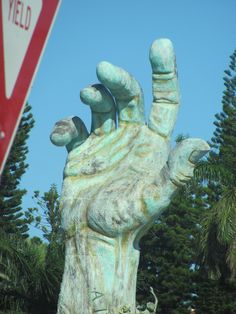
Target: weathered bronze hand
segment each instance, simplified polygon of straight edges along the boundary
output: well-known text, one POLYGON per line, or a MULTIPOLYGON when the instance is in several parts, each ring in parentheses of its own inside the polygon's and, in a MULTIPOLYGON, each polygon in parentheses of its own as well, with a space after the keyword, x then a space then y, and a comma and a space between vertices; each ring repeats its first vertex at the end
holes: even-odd
POLYGON ((135 313, 135 301, 136 275, 139 258, 138 243, 140 238, 167 206, 178 187, 191 178, 196 163, 209 149, 208 145, 201 139, 188 139, 181 141, 172 151, 169 144, 179 105, 179 96, 174 52, 171 42, 165 38, 154 42, 150 50, 150 59, 152 67, 153 102, 149 120, 145 125, 143 98, 142 90, 137 81, 125 71, 107 62, 101 62, 97 68, 97 75, 100 83, 81 90, 81 100, 90 106, 92 114, 92 126, 90 136, 81 120, 77 117, 62 120, 57 123, 51 135, 51 140, 55 145, 66 146, 69 152, 65 169, 61 203, 63 226, 67 234, 65 271, 63 280, 58 313, 112 313, 117 314, 124 305, 130 307, 131 313, 135 313), (115 124, 118 116, 118 125, 115 124))

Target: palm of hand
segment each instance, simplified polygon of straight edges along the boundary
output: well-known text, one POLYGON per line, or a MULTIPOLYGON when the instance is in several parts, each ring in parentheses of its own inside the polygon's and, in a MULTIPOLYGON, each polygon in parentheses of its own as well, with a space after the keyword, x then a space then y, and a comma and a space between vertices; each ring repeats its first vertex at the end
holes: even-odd
POLYGON ((80 229, 88 226, 101 234, 111 237, 115 237, 122 233, 134 230, 137 235, 167 206, 177 186, 183 184, 192 176, 195 162, 209 149, 204 141, 197 139, 189 139, 182 142, 170 153, 169 142, 174 125, 178 108, 179 99, 174 55, 171 43, 167 39, 154 42, 150 52, 150 56, 153 72, 153 104, 148 125, 144 124, 144 115, 142 91, 136 80, 125 71, 106 62, 99 63, 96 74, 103 85, 99 84, 84 89, 81 93, 81 98, 84 103, 90 105, 92 113, 92 131, 90 137, 81 119, 77 118, 63 120, 57 123, 50 139, 57 145, 66 145, 69 153, 65 171, 65 176, 62 195, 63 220, 65 229, 69 229, 75 221, 80 229), (118 117, 119 125, 116 129, 116 113, 118 117))

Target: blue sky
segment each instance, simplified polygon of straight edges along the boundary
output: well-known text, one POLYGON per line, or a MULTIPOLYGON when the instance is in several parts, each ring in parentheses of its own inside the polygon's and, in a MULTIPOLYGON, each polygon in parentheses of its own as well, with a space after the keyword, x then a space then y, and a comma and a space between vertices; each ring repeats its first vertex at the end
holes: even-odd
MULTIPOLYGON (((59 148, 52 145, 49 139, 49 135, 55 122, 67 116, 76 115, 83 119, 90 130, 90 109, 80 101, 79 94, 81 89, 98 81, 96 77, 96 65, 101 61, 106 60, 127 70, 140 82, 144 92, 146 111, 146 116, 148 116, 152 99, 151 86, 151 69, 148 57, 150 47, 153 41, 158 38, 170 38, 175 46, 181 93, 181 106, 173 137, 174 138, 179 134, 188 134, 192 137, 200 137, 206 140, 210 139, 214 130, 213 122, 215 114, 221 110, 221 98, 224 87, 222 78, 224 70, 228 68, 229 58, 236 47, 236 33, 235 18, 236 4, 235 0, 134 0, 63 0, 30 94, 29 101, 33 108, 33 112, 36 123, 28 142, 29 149, 28 162, 30 166, 21 183, 22 188, 26 188, 29 192, 24 199, 24 207, 31 207, 35 205, 31 198, 34 190, 47 191, 52 183, 56 183, 60 192, 61 186, 63 169, 67 153, 64 148, 59 148)), ((32 229, 32 235, 37 232, 32 229)))

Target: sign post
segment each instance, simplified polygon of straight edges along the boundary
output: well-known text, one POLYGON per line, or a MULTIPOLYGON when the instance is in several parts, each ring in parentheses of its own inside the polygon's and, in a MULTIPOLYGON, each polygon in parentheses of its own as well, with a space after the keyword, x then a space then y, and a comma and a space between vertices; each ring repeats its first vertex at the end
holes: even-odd
POLYGON ((31 86, 51 29, 59 7, 60 0, 0 0, 0 174, 1 174, 12 144, 24 107, 31 86))

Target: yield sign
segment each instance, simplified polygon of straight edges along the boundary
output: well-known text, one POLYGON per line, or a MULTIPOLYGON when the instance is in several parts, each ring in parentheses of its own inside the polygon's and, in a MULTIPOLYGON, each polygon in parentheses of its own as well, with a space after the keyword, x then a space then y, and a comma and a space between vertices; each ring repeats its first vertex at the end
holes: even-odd
POLYGON ((25 102, 35 74, 44 48, 59 6, 60 0, 0 0, 0 175, 1 173, 12 143, 24 108, 25 102))

